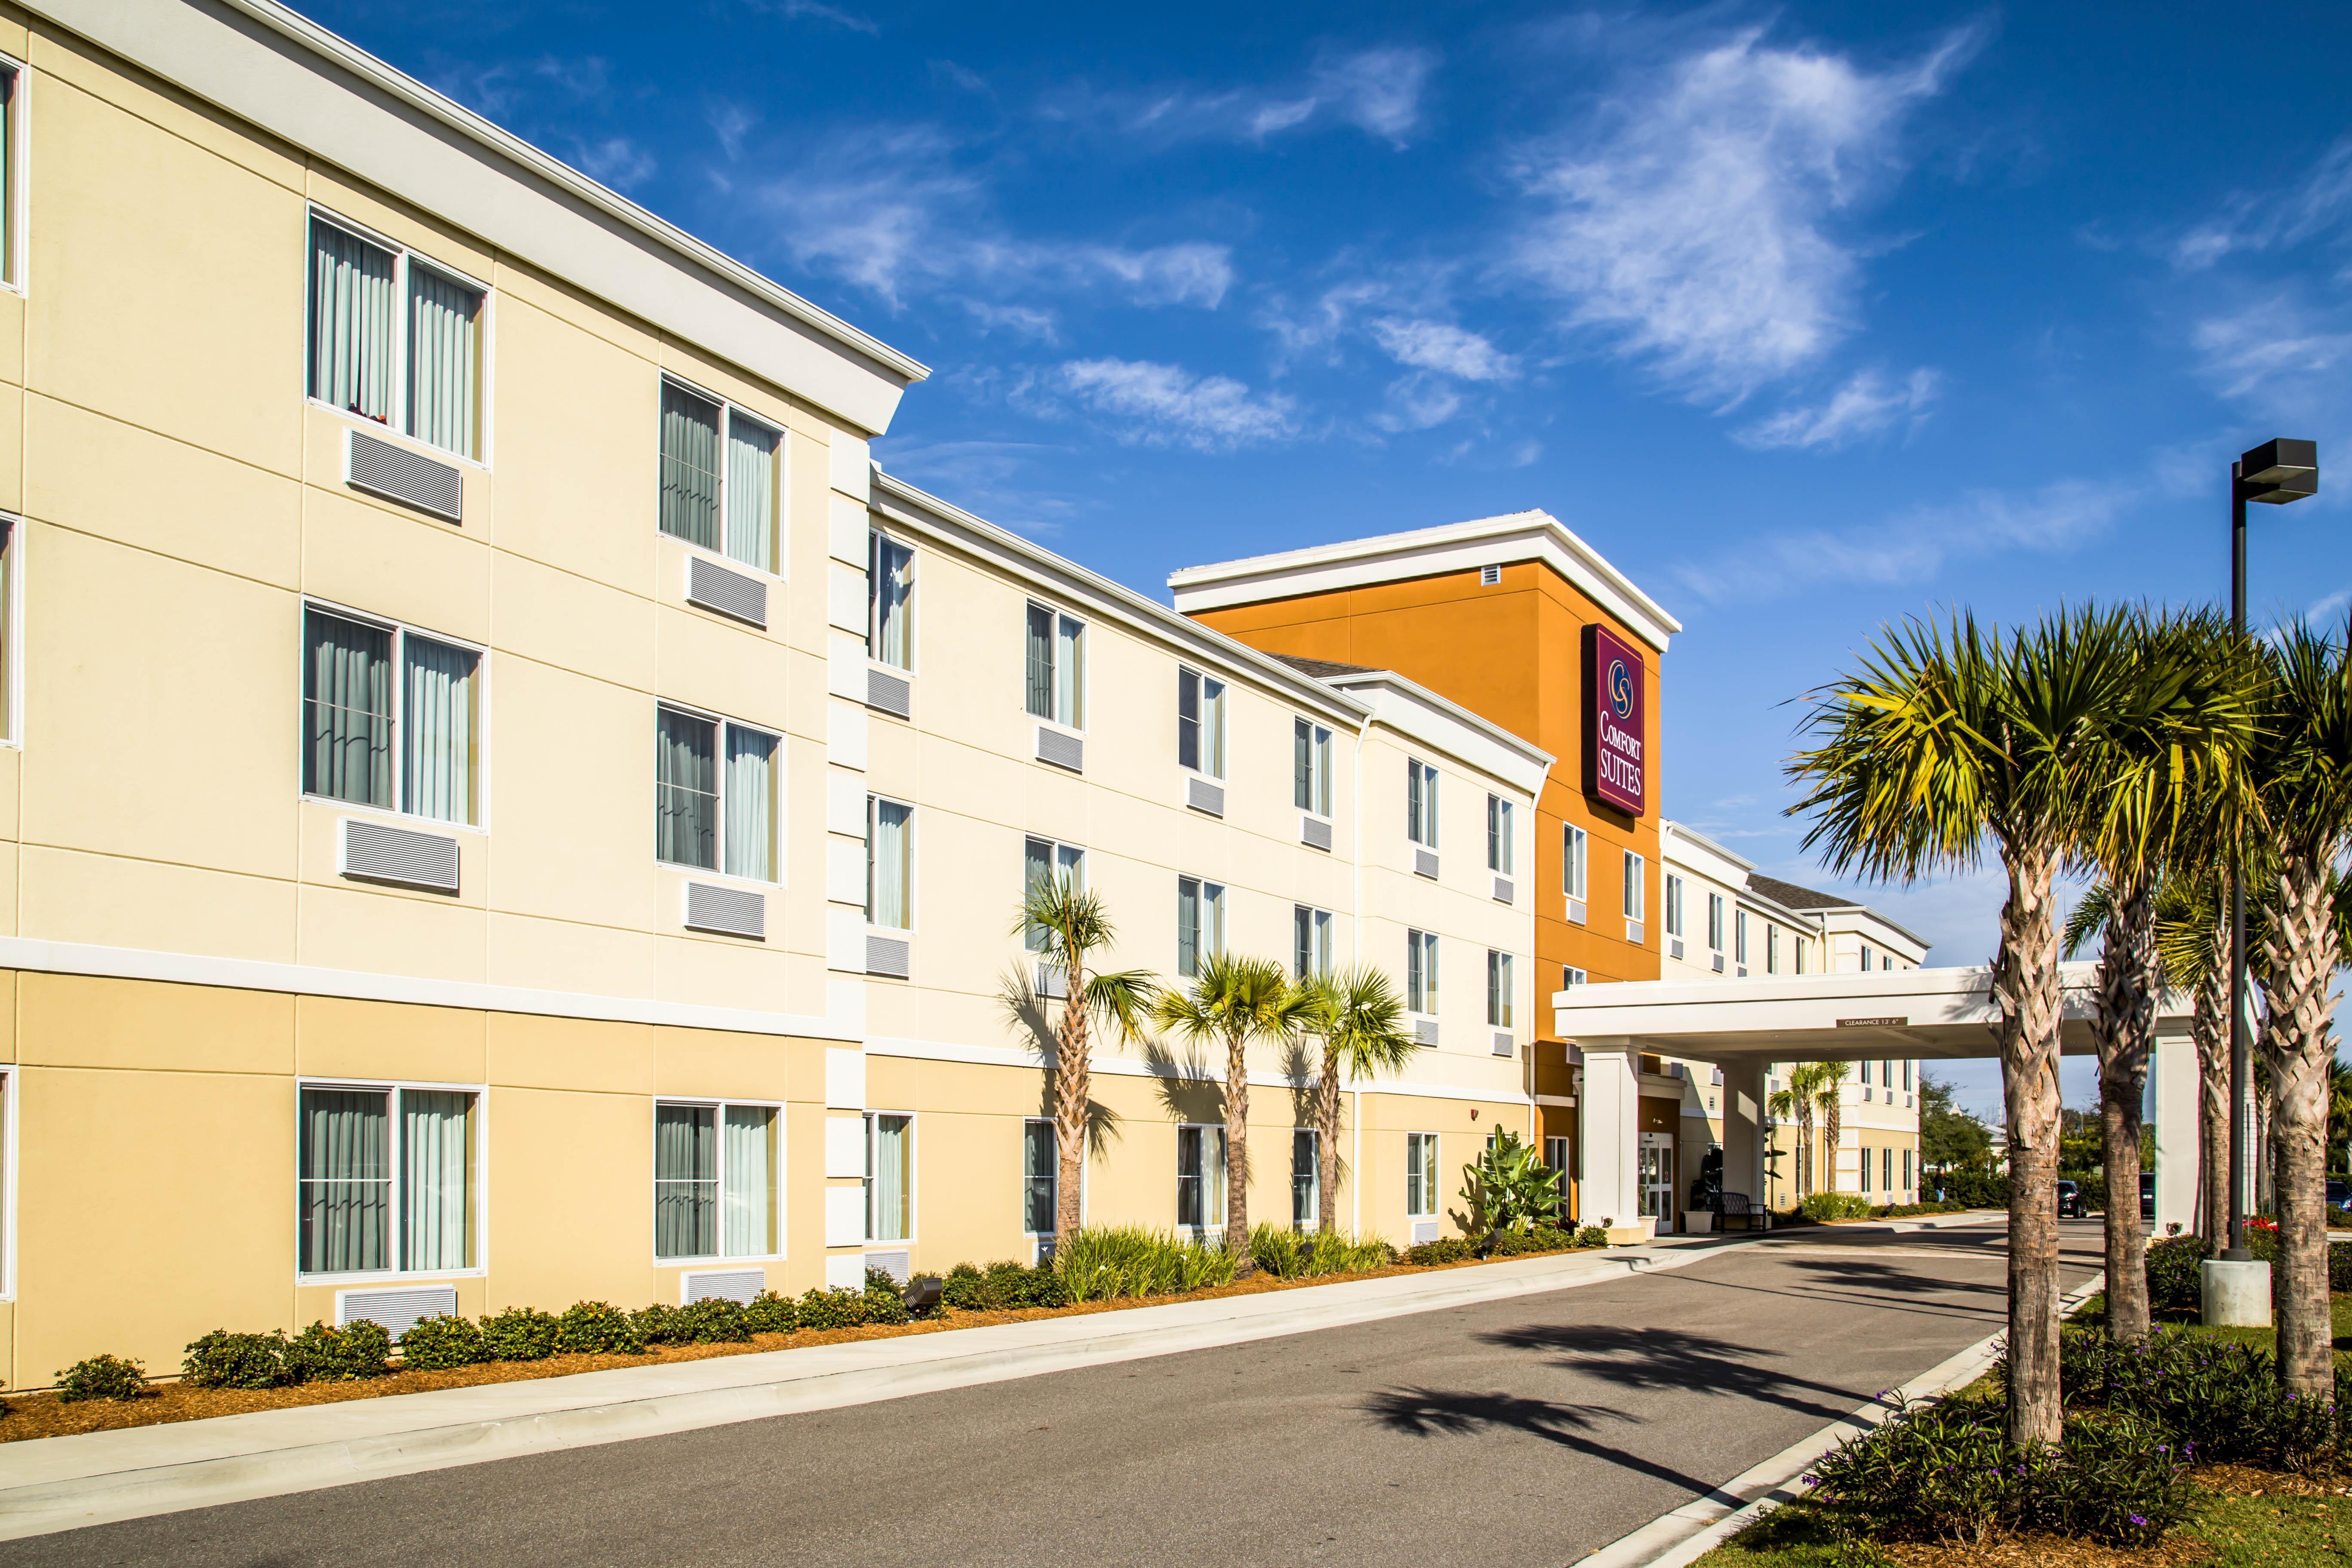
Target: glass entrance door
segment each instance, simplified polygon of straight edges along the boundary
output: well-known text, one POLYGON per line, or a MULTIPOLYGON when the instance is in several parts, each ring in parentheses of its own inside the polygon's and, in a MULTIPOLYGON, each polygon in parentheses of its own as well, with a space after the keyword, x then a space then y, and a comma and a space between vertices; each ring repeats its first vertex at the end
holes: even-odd
POLYGON ((1661 1231, 1670 1227, 1674 1205, 1673 1192, 1673 1139, 1665 1133, 1643 1133, 1638 1152, 1637 1180, 1641 1216, 1658 1220, 1661 1231))

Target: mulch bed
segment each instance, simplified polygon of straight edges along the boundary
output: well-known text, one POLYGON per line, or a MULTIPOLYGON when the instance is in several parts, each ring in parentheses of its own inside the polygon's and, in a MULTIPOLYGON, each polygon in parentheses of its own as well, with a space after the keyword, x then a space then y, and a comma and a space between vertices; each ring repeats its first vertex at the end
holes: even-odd
MULTIPOLYGON (((131 1402, 96 1400, 65 1404, 49 1393, 9 1394, 0 1419, 0 1443, 215 1417, 265 1410, 743 1354, 1270 1292, 1312 1286, 1474 1267, 1480 1259, 1441 1265, 1399 1264, 1371 1271, 1288 1279, 1261 1275, 1232 1284, 1183 1293, 999 1311, 958 1311, 946 1318, 901 1325, 755 1335, 750 1342, 652 1347, 644 1354, 561 1355, 536 1362, 500 1362, 438 1371, 394 1372, 386 1377, 339 1383, 314 1383, 268 1390, 205 1389, 158 1380, 148 1395, 131 1402)), ((1563 1257, 1565 1253, 1520 1255, 1524 1257, 1563 1257)))

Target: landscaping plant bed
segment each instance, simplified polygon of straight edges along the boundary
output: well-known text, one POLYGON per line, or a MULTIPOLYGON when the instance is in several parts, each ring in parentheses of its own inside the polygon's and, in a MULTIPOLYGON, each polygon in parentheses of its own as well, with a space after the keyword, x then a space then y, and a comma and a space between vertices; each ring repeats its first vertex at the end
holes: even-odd
MULTIPOLYGON (((259 1389, 195 1387, 176 1380, 153 1382, 145 1394, 134 1400, 91 1399, 67 1403, 52 1392, 8 1394, 0 1419, 0 1443, 178 1422, 283 1408, 855 1342, 1272 1292, 1311 1286, 1444 1271, 1492 1260, 1471 1258, 1434 1264, 1398 1263, 1374 1269, 1286 1279, 1262 1273, 1243 1280, 1187 1291, 1078 1302, 1058 1307, 956 1311, 902 1324, 754 1334, 749 1342, 652 1346, 641 1353, 570 1354, 529 1361, 498 1361, 437 1370, 395 1370, 386 1376, 259 1389)), ((1591 1247, 1519 1255, 1558 1257, 1591 1247)))

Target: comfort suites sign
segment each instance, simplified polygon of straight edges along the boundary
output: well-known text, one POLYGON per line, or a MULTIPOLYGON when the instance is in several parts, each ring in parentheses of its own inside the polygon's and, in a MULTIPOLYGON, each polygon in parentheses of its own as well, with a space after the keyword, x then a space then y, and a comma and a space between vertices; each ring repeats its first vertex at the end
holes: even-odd
POLYGON ((1584 631, 1584 790, 1587 795, 1633 816, 1642 816, 1645 809, 1646 681, 1643 660, 1630 643, 1602 626, 1588 626, 1584 631))

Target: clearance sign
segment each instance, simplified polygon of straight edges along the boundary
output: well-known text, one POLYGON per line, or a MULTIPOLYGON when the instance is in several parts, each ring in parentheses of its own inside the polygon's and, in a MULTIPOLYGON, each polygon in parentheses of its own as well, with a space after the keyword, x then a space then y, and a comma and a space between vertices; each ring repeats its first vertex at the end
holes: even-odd
POLYGON ((1605 627, 1589 625, 1584 630, 1584 790, 1589 795, 1637 817, 1645 812, 1646 671, 1633 645, 1605 627))

